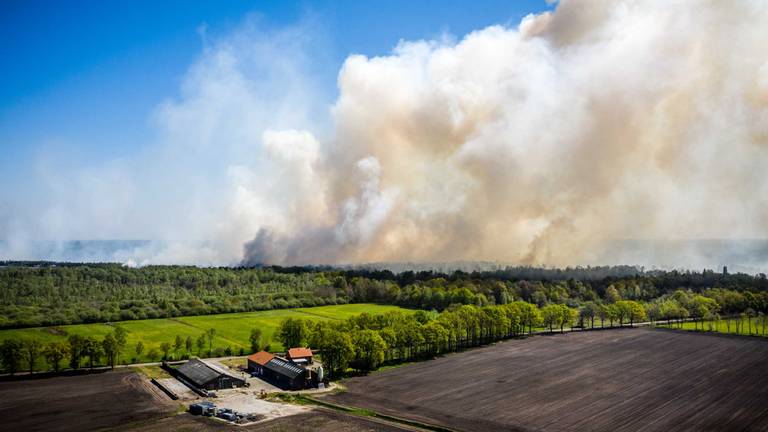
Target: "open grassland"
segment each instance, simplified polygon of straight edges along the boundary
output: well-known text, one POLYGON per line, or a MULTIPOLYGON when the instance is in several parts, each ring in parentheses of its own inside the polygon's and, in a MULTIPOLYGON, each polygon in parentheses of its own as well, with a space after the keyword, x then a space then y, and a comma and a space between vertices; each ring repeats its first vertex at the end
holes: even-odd
POLYGON ((704 431, 768 431, 768 341, 757 338, 741 338, 660 330, 628 329, 582 332, 514 340, 348 380, 348 391, 327 398, 333 402, 465 431, 704 431))
POLYGON ((768 337, 768 322, 760 318, 752 318, 750 319, 732 319, 727 321, 723 319, 715 321, 673 323, 671 324, 657 324, 657 327, 679 329, 693 331, 701 331, 748 336, 757 336, 768 337))
MULTIPOLYGON (((195 342, 200 335, 210 328, 216 329, 213 349, 230 347, 235 355, 242 349, 246 353, 250 352, 249 336, 252 328, 260 328, 263 334, 262 340, 264 344, 269 344, 271 350, 278 351, 283 349, 280 343, 274 339, 274 333, 280 321, 286 318, 301 318, 314 321, 323 320, 343 320, 364 312, 374 314, 397 310, 408 311, 395 306, 368 304, 348 304, 305 308, 276 310, 240 313, 129 321, 103 324, 85 324, 51 327, 41 327, 21 329, 0 330, 0 341, 11 338, 24 339, 36 339, 46 343, 58 340, 65 341, 69 335, 91 336, 100 340, 118 325, 127 330, 127 344, 120 357, 120 363, 130 363, 158 361, 161 355, 160 344, 164 342, 173 343, 177 335, 185 339, 189 336, 195 342), (140 340, 145 345, 141 356, 136 355, 135 347, 140 340), (154 350, 154 358, 148 355, 154 350)), ((190 354, 208 356, 208 346, 199 354, 196 342, 190 354)), ((178 358, 187 349, 183 348, 173 355, 178 358)), ((39 370, 44 368, 44 360, 40 359, 39 370)))

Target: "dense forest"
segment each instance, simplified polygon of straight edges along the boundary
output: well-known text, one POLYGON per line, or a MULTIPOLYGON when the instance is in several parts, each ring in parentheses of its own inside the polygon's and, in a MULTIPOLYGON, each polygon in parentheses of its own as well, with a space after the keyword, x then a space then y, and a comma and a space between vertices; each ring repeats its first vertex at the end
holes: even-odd
POLYGON ((387 270, 316 268, 203 268, 184 266, 151 266, 132 268, 116 264, 68 264, 37 262, 0 262, 0 328, 114 321, 315 306, 330 304, 369 302, 441 311, 455 305, 489 306, 524 301, 543 307, 550 304, 560 304, 575 308, 590 304, 614 303, 619 300, 631 300, 649 304, 661 303, 679 291, 703 296, 717 301, 719 313, 768 312, 768 281, 765 275, 730 274, 711 271, 646 271, 633 267, 594 267, 563 269, 545 269, 529 267, 511 267, 501 270, 468 273, 457 271, 450 274, 408 271, 395 274, 387 270))

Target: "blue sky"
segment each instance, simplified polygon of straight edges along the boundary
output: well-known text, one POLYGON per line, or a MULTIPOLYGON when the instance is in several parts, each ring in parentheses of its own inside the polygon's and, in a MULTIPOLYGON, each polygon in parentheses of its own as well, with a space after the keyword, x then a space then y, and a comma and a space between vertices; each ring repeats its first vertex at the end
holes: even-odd
POLYGON ((200 54, 203 46, 201 28, 210 36, 226 33, 250 15, 256 15, 263 27, 279 29, 311 16, 319 35, 327 39, 327 93, 335 92, 335 73, 349 53, 361 53, 370 56, 387 54, 399 41, 438 37, 445 32, 460 37, 469 32, 493 24, 517 23, 524 15, 550 8, 543 0, 511 2, 505 1, 344 1, 294 2, 229 0, 225 2, 149 1, 82 1, 64 2, 7 0, 0 5, 0 38, 2 42, 0 100, 0 171, 2 180, 20 186, 34 168, 35 158, 48 153, 71 164, 92 164, 129 155, 151 141, 154 133, 149 117, 159 103, 176 95, 185 72, 200 54))

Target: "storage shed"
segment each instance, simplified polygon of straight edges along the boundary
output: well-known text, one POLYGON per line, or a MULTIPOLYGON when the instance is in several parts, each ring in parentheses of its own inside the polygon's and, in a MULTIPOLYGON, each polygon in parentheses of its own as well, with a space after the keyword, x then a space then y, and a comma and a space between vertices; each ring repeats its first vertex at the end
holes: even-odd
POLYGON ((313 360, 313 354, 310 348, 298 347, 296 348, 289 348, 287 355, 288 360, 298 364, 312 364, 313 360))
POLYGON ((176 370, 179 378, 182 378, 198 388, 208 390, 213 390, 226 389, 245 386, 245 380, 234 376, 216 366, 198 359, 192 359, 181 366, 176 370))
POLYGON ((308 387, 311 380, 310 371, 301 366, 278 357, 274 357, 263 366, 263 370, 262 377, 268 381, 281 388, 288 390, 300 390, 308 387))

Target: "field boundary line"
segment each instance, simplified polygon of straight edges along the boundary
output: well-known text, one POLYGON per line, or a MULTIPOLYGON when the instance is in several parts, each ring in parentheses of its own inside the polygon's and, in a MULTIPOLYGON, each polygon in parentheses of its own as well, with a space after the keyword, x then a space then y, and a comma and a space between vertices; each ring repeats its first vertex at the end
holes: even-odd
POLYGON ((360 417, 370 417, 401 425, 404 425, 424 430, 439 432, 456 432, 456 430, 433 424, 412 420, 390 415, 380 413, 373 410, 354 407, 324 401, 305 395, 298 395, 301 400, 330 409, 343 412, 360 417), (363 413, 371 413, 369 414, 361 414, 363 413))
POLYGON ((190 323, 183 321, 178 317, 170 317, 166 320, 174 322, 187 326, 200 330, 205 330, 203 329, 190 323))
POLYGON ((340 321, 345 320, 341 318, 331 317, 324 315, 319 314, 310 312, 304 310, 296 309, 294 312, 322 318, 326 319, 340 321))

